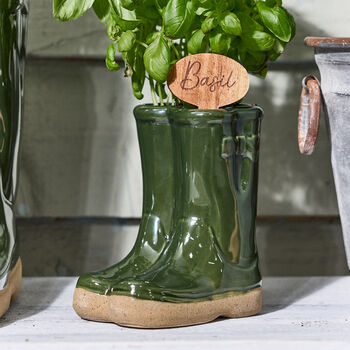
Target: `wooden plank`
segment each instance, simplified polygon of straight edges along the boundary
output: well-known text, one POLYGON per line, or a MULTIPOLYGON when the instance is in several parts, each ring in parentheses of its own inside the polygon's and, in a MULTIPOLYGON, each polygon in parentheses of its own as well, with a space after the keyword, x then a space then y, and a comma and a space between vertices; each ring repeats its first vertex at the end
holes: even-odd
POLYGON ((214 348, 229 349, 240 347, 247 349, 294 349, 303 345, 309 349, 334 349, 350 345, 350 277, 295 277, 293 278, 267 278, 263 281, 264 295, 264 304, 262 313, 255 317, 228 320, 224 319, 204 325, 174 329, 154 330, 142 330, 120 327, 113 324, 98 323, 82 320, 76 315, 71 306, 76 278, 25 278, 22 293, 11 309, 0 322, 0 348, 8 350, 33 349, 37 350, 66 349, 82 349, 86 350, 99 348, 108 349, 210 349, 214 348))
MULTIPOLYGON (((20 237, 20 247, 25 276, 72 276, 104 268, 121 260, 130 250, 136 238, 138 227, 138 220, 127 221, 108 219, 76 219, 72 218, 55 220, 48 218, 40 219, 19 219, 17 224, 20 237)), ((346 264, 345 254, 339 218, 294 218, 270 217, 257 220, 257 242, 259 254, 261 271, 264 277, 269 276, 279 276, 342 275, 349 274, 349 270, 346 264)))

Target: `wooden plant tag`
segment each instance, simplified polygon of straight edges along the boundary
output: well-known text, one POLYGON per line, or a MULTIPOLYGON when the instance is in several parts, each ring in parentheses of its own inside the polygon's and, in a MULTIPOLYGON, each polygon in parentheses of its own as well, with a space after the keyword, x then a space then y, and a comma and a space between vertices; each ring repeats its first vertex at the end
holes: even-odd
POLYGON ((204 53, 187 56, 178 61, 171 69, 168 76, 168 85, 173 94, 180 99, 188 103, 198 106, 199 109, 217 109, 222 106, 230 104, 239 100, 245 96, 249 88, 249 77, 247 71, 241 64, 230 58, 222 55, 209 53, 204 53))

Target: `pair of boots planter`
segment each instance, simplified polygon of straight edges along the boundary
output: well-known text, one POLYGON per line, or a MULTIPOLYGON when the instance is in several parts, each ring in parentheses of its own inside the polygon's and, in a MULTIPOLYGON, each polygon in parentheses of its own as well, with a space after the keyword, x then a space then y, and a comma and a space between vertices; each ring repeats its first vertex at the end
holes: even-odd
POLYGON ((55 18, 62 21, 75 20, 92 9, 107 28, 107 34, 111 41, 106 54, 106 67, 116 72, 120 67, 116 54, 117 50, 125 66, 125 75, 131 78, 132 88, 135 98, 142 99, 145 82, 149 85, 154 106, 139 106, 135 110, 141 154, 144 186, 143 214, 138 236, 134 249, 122 262, 106 270, 82 276, 79 280, 74 298, 74 309, 84 318, 139 327, 167 327, 203 323, 221 316, 235 317, 255 314, 261 309, 261 291, 255 242, 255 227, 260 123, 262 112, 258 107, 240 105, 222 110, 220 108, 241 100, 248 91, 249 81, 248 72, 264 77, 268 71, 267 62, 276 60, 295 35, 295 23, 293 17, 282 5, 282 1, 197 1, 193 0, 141 1, 53 0, 53 13, 55 18), (175 97, 174 105, 181 106, 180 100, 199 108, 194 109, 163 107, 164 103, 175 97))
POLYGON ((350 268, 350 153, 350 120, 349 116, 350 110, 350 38, 323 38, 307 37, 304 42, 309 46, 314 47, 315 51, 315 59, 321 74, 322 90, 316 78, 309 76, 305 79, 301 104, 301 109, 299 115, 299 142, 301 153, 311 154, 314 148, 317 137, 321 101, 323 102, 324 110, 326 115, 328 128, 331 144, 331 158, 339 208, 346 251, 347 255, 348 265, 350 268))
POLYGON ((134 110, 137 126, 141 156, 143 176, 143 214, 136 243, 129 255, 119 263, 105 270, 84 275, 79 278, 74 297, 74 309, 82 318, 130 326, 150 328, 180 326, 208 322, 220 316, 233 317, 249 316, 257 313, 261 310, 262 291, 255 240, 255 227, 260 129, 262 110, 256 106, 239 105, 220 110, 207 110, 141 105, 134 110))
POLYGON ((1 73, 0 78, 0 317, 7 311, 11 300, 17 296, 21 285, 21 261, 18 254, 18 244, 16 236, 13 208, 17 182, 17 166, 23 89, 23 73, 25 53, 26 20, 27 16, 28 4, 26 0, 0 1, 0 69, 1 73))

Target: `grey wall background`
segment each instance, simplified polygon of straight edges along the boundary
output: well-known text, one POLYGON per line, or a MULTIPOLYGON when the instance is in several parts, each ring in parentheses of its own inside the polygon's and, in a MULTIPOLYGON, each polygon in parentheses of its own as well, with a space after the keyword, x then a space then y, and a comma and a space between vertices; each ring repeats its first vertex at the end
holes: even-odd
MULTIPOLYGON (((139 102, 133 98, 128 80, 123 78, 122 72, 110 73, 102 63, 78 60, 74 62, 47 59, 28 61, 26 73, 25 109, 24 113, 21 156, 21 172, 17 206, 19 216, 101 216, 140 217, 142 202, 141 171, 136 132, 132 112, 133 107, 139 102)), ((349 0, 307 0, 285 0, 284 5, 295 15, 298 34, 281 59, 272 69, 265 81, 251 77, 251 88, 246 101, 261 105, 265 111, 261 150, 259 197, 259 215, 337 215, 336 199, 330 164, 329 145, 323 118, 316 152, 310 157, 302 156, 298 153, 297 140, 297 113, 299 101, 301 78, 308 73, 318 73, 313 63, 313 51, 303 46, 303 38, 308 35, 319 36, 350 36, 350 26, 348 22, 349 0)), ((108 43, 104 28, 91 13, 74 22, 62 23, 55 21, 51 15, 51 0, 31 0, 28 49, 28 54, 43 56, 103 56, 108 43)), ((151 101, 148 93, 143 102, 151 101)))

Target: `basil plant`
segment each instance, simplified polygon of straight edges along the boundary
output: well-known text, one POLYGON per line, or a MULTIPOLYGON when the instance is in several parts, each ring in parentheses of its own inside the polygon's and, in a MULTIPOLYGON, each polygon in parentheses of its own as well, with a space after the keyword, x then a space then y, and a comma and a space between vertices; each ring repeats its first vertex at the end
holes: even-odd
POLYGON ((282 6, 282 0, 118 0, 53 0, 53 13, 55 18, 64 21, 76 19, 92 8, 98 17, 106 26, 111 43, 107 48, 106 65, 112 72, 121 69, 116 59, 116 52, 119 51, 125 64, 125 75, 131 77, 133 92, 137 99, 142 99, 145 79, 149 80, 153 103, 163 105, 165 98, 169 103, 169 93, 164 87, 170 67, 181 58, 192 54, 210 52, 224 55, 239 61, 249 72, 262 77, 267 74, 267 62, 276 60, 284 50, 286 45, 295 36, 295 23, 293 17, 282 6))

